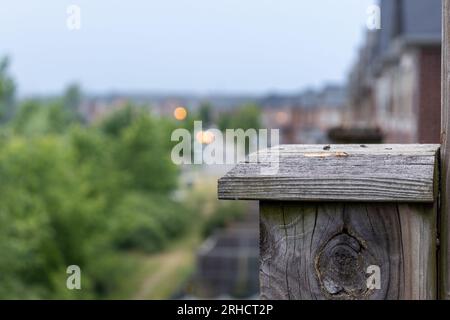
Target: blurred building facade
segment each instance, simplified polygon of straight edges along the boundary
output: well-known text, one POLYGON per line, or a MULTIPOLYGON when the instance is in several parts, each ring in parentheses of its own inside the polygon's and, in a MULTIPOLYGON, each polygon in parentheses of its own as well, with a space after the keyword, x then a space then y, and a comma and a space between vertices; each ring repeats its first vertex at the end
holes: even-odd
POLYGON ((264 127, 280 130, 280 143, 287 144, 296 143, 309 144, 329 142, 327 131, 340 124, 343 120, 347 98, 346 88, 338 85, 328 85, 320 90, 307 90, 297 95, 290 96, 282 95, 277 96, 273 95, 263 98, 260 102, 263 112, 263 123, 264 127))
POLYGON ((381 14, 381 30, 367 32, 365 44, 359 52, 359 57, 350 74, 348 88, 349 111, 344 119, 343 127, 350 128, 380 129, 386 143, 438 143, 440 131, 441 61, 441 0, 380 0, 381 14))

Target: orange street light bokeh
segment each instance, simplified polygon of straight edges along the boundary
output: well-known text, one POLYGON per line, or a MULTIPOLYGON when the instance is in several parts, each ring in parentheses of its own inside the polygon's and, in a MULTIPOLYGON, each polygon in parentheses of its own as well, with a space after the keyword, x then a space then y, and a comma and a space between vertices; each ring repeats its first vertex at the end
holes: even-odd
POLYGON ((174 111, 174 113, 173 113, 176 120, 181 121, 187 118, 187 112, 186 108, 182 107, 177 107, 174 111))
POLYGON ((196 138, 199 143, 204 144, 209 144, 213 142, 214 142, 215 138, 214 134, 212 132, 208 131, 201 131, 197 133, 196 138))

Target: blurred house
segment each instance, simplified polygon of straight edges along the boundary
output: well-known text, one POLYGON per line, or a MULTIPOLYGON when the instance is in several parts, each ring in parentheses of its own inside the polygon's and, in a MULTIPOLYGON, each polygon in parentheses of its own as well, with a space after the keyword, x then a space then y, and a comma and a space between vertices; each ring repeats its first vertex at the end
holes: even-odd
POLYGON ((380 129, 386 143, 439 143, 440 126, 441 28, 441 0, 381 0, 381 30, 368 32, 365 44, 359 53, 359 58, 349 77, 349 109, 343 123, 344 128, 373 130, 380 129))
POLYGON ((101 118, 128 103, 138 106, 148 106, 152 114, 158 117, 172 117, 176 108, 181 107, 185 108, 190 113, 196 113, 203 104, 210 104, 213 108, 212 115, 215 120, 224 112, 230 112, 243 105, 248 104, 257 103, 258 96, 246 95, 221 95, 217 94, 211 95, 199 95, 187 93, 151 93, 129 93, 117 92, 108 94, 87 96, 80 107, 80 112, 88 122, 92 122, 101 118))
POLYGON ((327 85, 321 91, 307 90, 298 95, 292 96, 277 96, 273 95, 262 99, 260 103, 263 109, 263 123, 266 128, 280 129, 280 143, 288 144, 293 143, 301 143, 305 144, 312 143, 328 143, 327 130, 338 125, 342 122, 346 103, 346 89, 337 85, 327 85))
POLYGON ((94 122, 105 117, 112 112, 126 106, 128 101, 126 99, 119 97, 110 97, 106 98, 92 97, 94 98, 86 99, 79 107, 79 112, 88 123, 94 122))
POLYGON ((262 121, 263 127, 271 129, 280 129, 280 143, 284 144, 287 143, 291 143, 295 138, 295 132, 293 124, 293 117, 294 109, 299 107, 301 103, 300 96, 296 96, 273 94, 261 99, 259 103, 262 109, 262 121))

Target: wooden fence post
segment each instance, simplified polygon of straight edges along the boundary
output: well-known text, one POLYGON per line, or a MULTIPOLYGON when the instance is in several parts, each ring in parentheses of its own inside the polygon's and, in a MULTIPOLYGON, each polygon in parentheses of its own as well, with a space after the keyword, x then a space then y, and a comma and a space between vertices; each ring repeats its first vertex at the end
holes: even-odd
POLYGON ((271 299, 437 299, 437 249, 436 245, 437 231, 438 159, 439 145, 345 145, 319 146, 286 145, 275 147, 250 155, 246 161, 239 164, 218 182, 218 194, 220 199, 242 200, 260 200, 260 293, 262 298, 271 299), (269 167, 279 169, 273 172, 267 171, 269 167))
POLYGON ((440 297, 443 299, 450 299, 450 278, 449 274, 450 266, 450 238, 448 233, 450 229, 450 209, 449 205, 450 189, 449 169, 450 163, 450 138, 449 140, 450 114, 449 110, 450 106, 450 47, 450 0, 443 0, 443 30, 442 53, 442 98, 441 121, 441 160, 440 165, 441 175, 440 218, 440 262, 439 266, 440 270, 440 297))

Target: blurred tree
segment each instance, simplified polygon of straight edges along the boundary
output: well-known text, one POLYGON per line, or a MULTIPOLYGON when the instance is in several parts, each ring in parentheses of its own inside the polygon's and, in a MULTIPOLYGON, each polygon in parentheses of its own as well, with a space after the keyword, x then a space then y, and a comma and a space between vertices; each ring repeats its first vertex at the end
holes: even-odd
POLYGON ((238 128, 246 130, 249 129, 261 129, 261 111, 259 106, 255 104, 245 104, 239 108, 237 114, 233 117, 232 121, 232 125, 234 129, 238 129, 238 128))
POLYGON ((143 115, 138 118, 130 125, 124 129, 120 137, 117 157, 121 167, 130 176, 130 188, 140 190, 167 193, 173 190, 177 184, 177 176, 178 172, 177 168, 172 162, 170 158, 170 151, 168 141, 170 141, 170 135, 163 132, 155 120, 148 115, 143 115))
POLYGON ((80 121, 82 117, 81 116, 79 109, 81 105, 83 96, 81 88, 78 84, 75 83, 68 86, 65 91, 62 99, 62 103, 67 114, 67 117, 72 121, 80 121))
POLYGON ((75 112, 79 107, 81 103, 82 99, 82 92, 80 86, 77 84, 70 84, 66 89, 63 98, 63 102, 65 107, 75 112))
MULTIPOLYGON (((101 242, 94 242, 98 227, 92 219, 92 208, 89 202, 85 201, 81 178, 75 173, 69 154, 62 140, 46 137, 32 139, 13 138, 1 148, 0 179, 5 183, 0 186, 0 215, 4 220, 0 227, 0 235, 6 238, 1 241, 7 254, 0 257, 0 274, 11 281, 10 291, 2 294, 12 297, 24 294, 24 297, 51 297, 56 286, 63 287, 65 283, 54 283, 54 276, 64 271, 67 266, 74 263, 83 267, 91 257, 89 252, 94 248, 100 250, 94 254, 100 254, 102 249, 97 247, 101 242), (26 287, 26 293, 21 292, 22 285, 26 287)), ((86 279, 88 284, 89 275, 87 274, 86 279)))
POLYGON ((12 126, 15 133, 27 135, 34 135, 52 133, 63 133, 72 125, 79 122, 79 119, 74 116, 69 110, 65 108, 61 100, 57 99, 52 101, 44 103, 36 100, 27 100, 21 103, 18 109, 17 115, 12 120, 12 126))
POLYGON ((8 73, 9 62, 9 58, 0 59, 0 122, 4 123, 12 117, 14 113, 14 96, 16 88, 14 82, 8 73))
MULTIPOLYGON (((177 124, 166 119, 153 119, 145 109, 139 109, 130 105, 113 113, 96 127, 82 127, 74 117, 72 112, 78 103, 78 89, 72 88, 61 98, 49 100, 32 100, 24 101, 0 137, 0 268, 0 298, 106 298, 120 291, 130 271, 136 268, 128 259, 122 259, 120 250, 135 250, 154 251, 162 249, 168 242, 181 235, 188 229, 193 216, 184 206, 171 200, 171 192, 177 187, 178 169, 171 161, 170 152, 173 144, 170 140, 170 134, 177 124), (66 287, 66 267, 73 264, 80 265, 83 275, 82 290, 69 291, 66 287)), ((3 90, 9 86, 2 84, 1 100, 9 90, 3 90)))
POLYGON ((132 105, 128 104, 120 109, 113 112, 100 122, 100 129, 107 134, 112 136, 117 137, 121 134, 122 130, 129 126, 140 116, 142 112, 132 105))
POLYGON ((222 229, 228 225, 234 222, 238 221, 243 218, 245 214, 248 209, 244 203, 238 202, 234 202, 218 201, 217 206, 212 214, 208 218, 205 223, 202 227, 202 232, 205 238, 209 236, 219 229, 222 229))
POLYGON ((218 126, 220 130, 224 131, 227 129, 241 129, 245 130, 250 129, 261 129, 261 111, 259 106, 255 104, 246 104, 237 108, 234 114, 229 113, 225 113, 221 114, 218 122, 218 126))
POLYGON ((99 126, 102 131, 107 135, 114 138, 118 138, 115 156, 121 169, 128 175, 129 181, 129 188, 133 189, 157 192, 167 193, 171 191, 176 187, 178 170, 171 160, 170 155, 173 144, 170 139, 170 134, 174 127, 174 123, 163 119, 156 121, 149 113, 147 109, 141 109, 130 104, 114 112, 101 122, 99 126), (161 180, 159 177, 165 177, 161 180))
POLYGON ((210 103, 204 102, 206 103, 202 103, 199 108, 198 115, 199 120, 201 120, 204 128, 205 128, 209 127, 212 123, 212 106, 210 103))
POLYGON ((190 227, 189 221, 194 217, 193 212, 179 204, 165 197, 148 193, 136 192, 131 192, 121 199, 124 199, 115 209, 116 218, 110 221, 114 236, 114 240, 117 246, 122 249, 139 249, 148 252, 154 252, 163 249, 167 243, 183 234, 190 227))
POLYGON ((30 131, 36 131, 37 129, 33 127, 40 126, 35 122, 41 122, 36 120, 36 116, 39 111, 39 103, 34 100, 29 100, 22 103, 19 107, 18 112, 13 120, 12 124, 13 128, 16 133, 27 133, 30 131))
MULTIPOLYGON (((98 211, 110 212, 117 204, 124 191, 123 188, 127 180, 126 172, 121 172, 116 158, 117 140, 110 138, 94 128, 86 128, 78 126, 74 126, 71 131, 68 140, 73 147, 72 151, 77 165, 79 175, 83 177, 83 181, 87 182, 85 185, 87 196, 96 203, 98 211)), ((99 221, 105 217, 99 216, 99 221)))
POLYGON ((232 128, 233 118, 231 114, 227 112, 228 113, 224 113, 220 114, 217 125, 218 125, 219 130, 223 131, 224 132, 228 129, 232 128))

